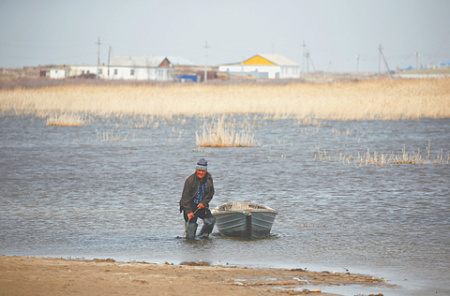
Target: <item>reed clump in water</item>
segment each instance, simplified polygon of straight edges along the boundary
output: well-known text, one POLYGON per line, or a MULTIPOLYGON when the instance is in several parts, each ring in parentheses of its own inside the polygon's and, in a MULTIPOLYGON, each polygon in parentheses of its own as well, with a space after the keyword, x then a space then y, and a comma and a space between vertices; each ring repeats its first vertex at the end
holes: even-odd
POLYGON ((359 82, 342 82, 327 84, 296 83, 285 85, 184 85, 171 84, 166 86, 158 85, 93 85, 61 86, 31 89, 0 89, 0 112, 31 112, 54 111, 62 113, 88 113, 99 116, 112 114, 137 115, 153 115, 167 117, 185 115, 244 114, 269 114, 277 118, 283 118, 290 115, 302 118, 349 120, 366 120, 374 119, 389 120, 431 118, 450 118, 450 78, 435 79, 396 80, 392 81, 382 79, 359 82))
POLYGON ((47 119, 46 126, 81 126, 85 125, 85 122, 80 115, 71 113, 71 114, 50 115, 47 119))
POLYGON ((205 122, 202 128, 202 133, 196 132, 196 145, 199 147, 252 147, 256 146, 256 142, 254 133, 249 129, 241 131, 236 131, 236 129, 232 122, 226 121, 226 116, 224 115, 216 121, 209 124, 205 122))
POLYGON ((303 119, 298 119, 297 124, 299 126, 322 126, 323 124, 323 123, 315 119, 311 118, 301 118, 303 119))
POLYGON ((352 153, 348 154, 337 153, 333 156, 325 150, 318 149, 315 153, 314 161, 331 162, 340 162, 344 164, 352 164, 362 166, 380 166, 404 164, 421 165, 448 165, 450 162, 450 152, 445 156, 442 149, 433 159, 430 154, 430 144, 427 148, 427 154, 424 158, 419 148, 416 152, 410 152, 406 151, 406 147, 403 148, 401 155, 394 154, 394 152, 386 153, 379 153, 375 151, 371 152, 369 148, 366 153, 361 154, 359 151, 356 157, 352 153))

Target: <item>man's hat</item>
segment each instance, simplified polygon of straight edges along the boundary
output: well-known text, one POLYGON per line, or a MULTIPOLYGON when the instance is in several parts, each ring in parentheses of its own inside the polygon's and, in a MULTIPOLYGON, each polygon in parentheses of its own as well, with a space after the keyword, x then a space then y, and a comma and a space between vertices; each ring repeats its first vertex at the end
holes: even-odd
POLYGON ((199 160, 197 164, 196 169, 199 170, 207 171, 207 163, 206 159, 203 158, 199 160))

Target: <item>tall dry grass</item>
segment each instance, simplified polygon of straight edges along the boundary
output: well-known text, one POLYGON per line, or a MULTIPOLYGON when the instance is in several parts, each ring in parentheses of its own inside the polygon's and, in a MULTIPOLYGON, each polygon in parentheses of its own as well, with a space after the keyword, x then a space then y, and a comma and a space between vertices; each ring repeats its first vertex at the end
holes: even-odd
POLYGON ((82 126, 86 123, 80 115, 76 114, 61 114, 57 115, 55 114, 51 114, 47 119, 46 125, 49 126, 82 126))
POLYGON ((402 164, 425 165, 446 165, 450 164, 450 153, 444 154, 443 149, 436 156, 431 156, 431 146, 429 144, 425 155, 420 149, 410 152, 406 150, 406 147, 403 148, 401 154, 397 154, 393 152, 387 153, 380 153, 376 151, 371 151, 369 149, 364 153, 358 152, 356 156, 351 153, 336 153, 333 155, 325 150, 318 149, 314 154, 315 156, 313 160, 325 162, 340 162, 345 165, 374 166, 399 165, 402 164))
POLYGON ((237 131, 235 126, 231 121, 227 120, 225 115, 224 115, 216 121, 211 123, 204 123, 201 133, 196 132, 196 145, 199 147, 253 147, 257 145, 257 143, 255 139, 255 135, 249 127, 247 127, 241 131, 237 131))
POLYGON ((88 113, 96 115, 118 114, 131 115, 152 115, 170 117, 175 115, 250 113, 272 114, 276 119, 291 116, 302 118, 351 120, 380 119, 391 119, 445 118, 450 116, 450 77, 440 79, 390 80, 376 80, 357 82, 342 82, 330 84, 316 84, 304 83, 281 85, 150 85, 65 86, 31 89, 0 90, 0 112, 33 113, 59 112, 64 113, 88 113))

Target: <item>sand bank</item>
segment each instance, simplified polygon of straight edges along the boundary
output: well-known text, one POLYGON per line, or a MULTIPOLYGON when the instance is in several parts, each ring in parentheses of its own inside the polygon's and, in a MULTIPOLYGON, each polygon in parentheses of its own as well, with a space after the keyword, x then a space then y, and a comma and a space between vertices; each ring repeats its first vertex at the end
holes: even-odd
POLYGON ((346 273, 314 272, 297 269, 271 269, 211 266, 200 264, 184 264, 180 265, 164 264, 154 264, 143 262, 116 262, 112 259, 74 260, 51 258, 19 257, 0 256, 0 295, 177 295, 182 295, 203 293, 210 295, 301 295, 305 294, 320 295, 331 295, 319 292, 303 291, 304 287, 313 287, 317 289, 331 285, 357 285, 385 287, 390 286, 386 281, 369 276, 346 273))

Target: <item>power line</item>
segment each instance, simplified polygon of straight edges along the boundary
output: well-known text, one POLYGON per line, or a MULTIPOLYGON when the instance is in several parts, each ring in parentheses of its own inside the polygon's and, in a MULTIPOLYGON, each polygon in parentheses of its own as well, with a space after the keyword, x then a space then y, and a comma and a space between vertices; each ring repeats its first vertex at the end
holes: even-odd
POLYGON ((0 47, 4 47, 23 48, 42 49, 52 49, 52 48, 56 49, 71 48, 76 48, 92 46, 88 43, 69 45, 45 45, 25 44, 11 43, 5 42, 7 43, 3 42, 0 45, 0 47))

